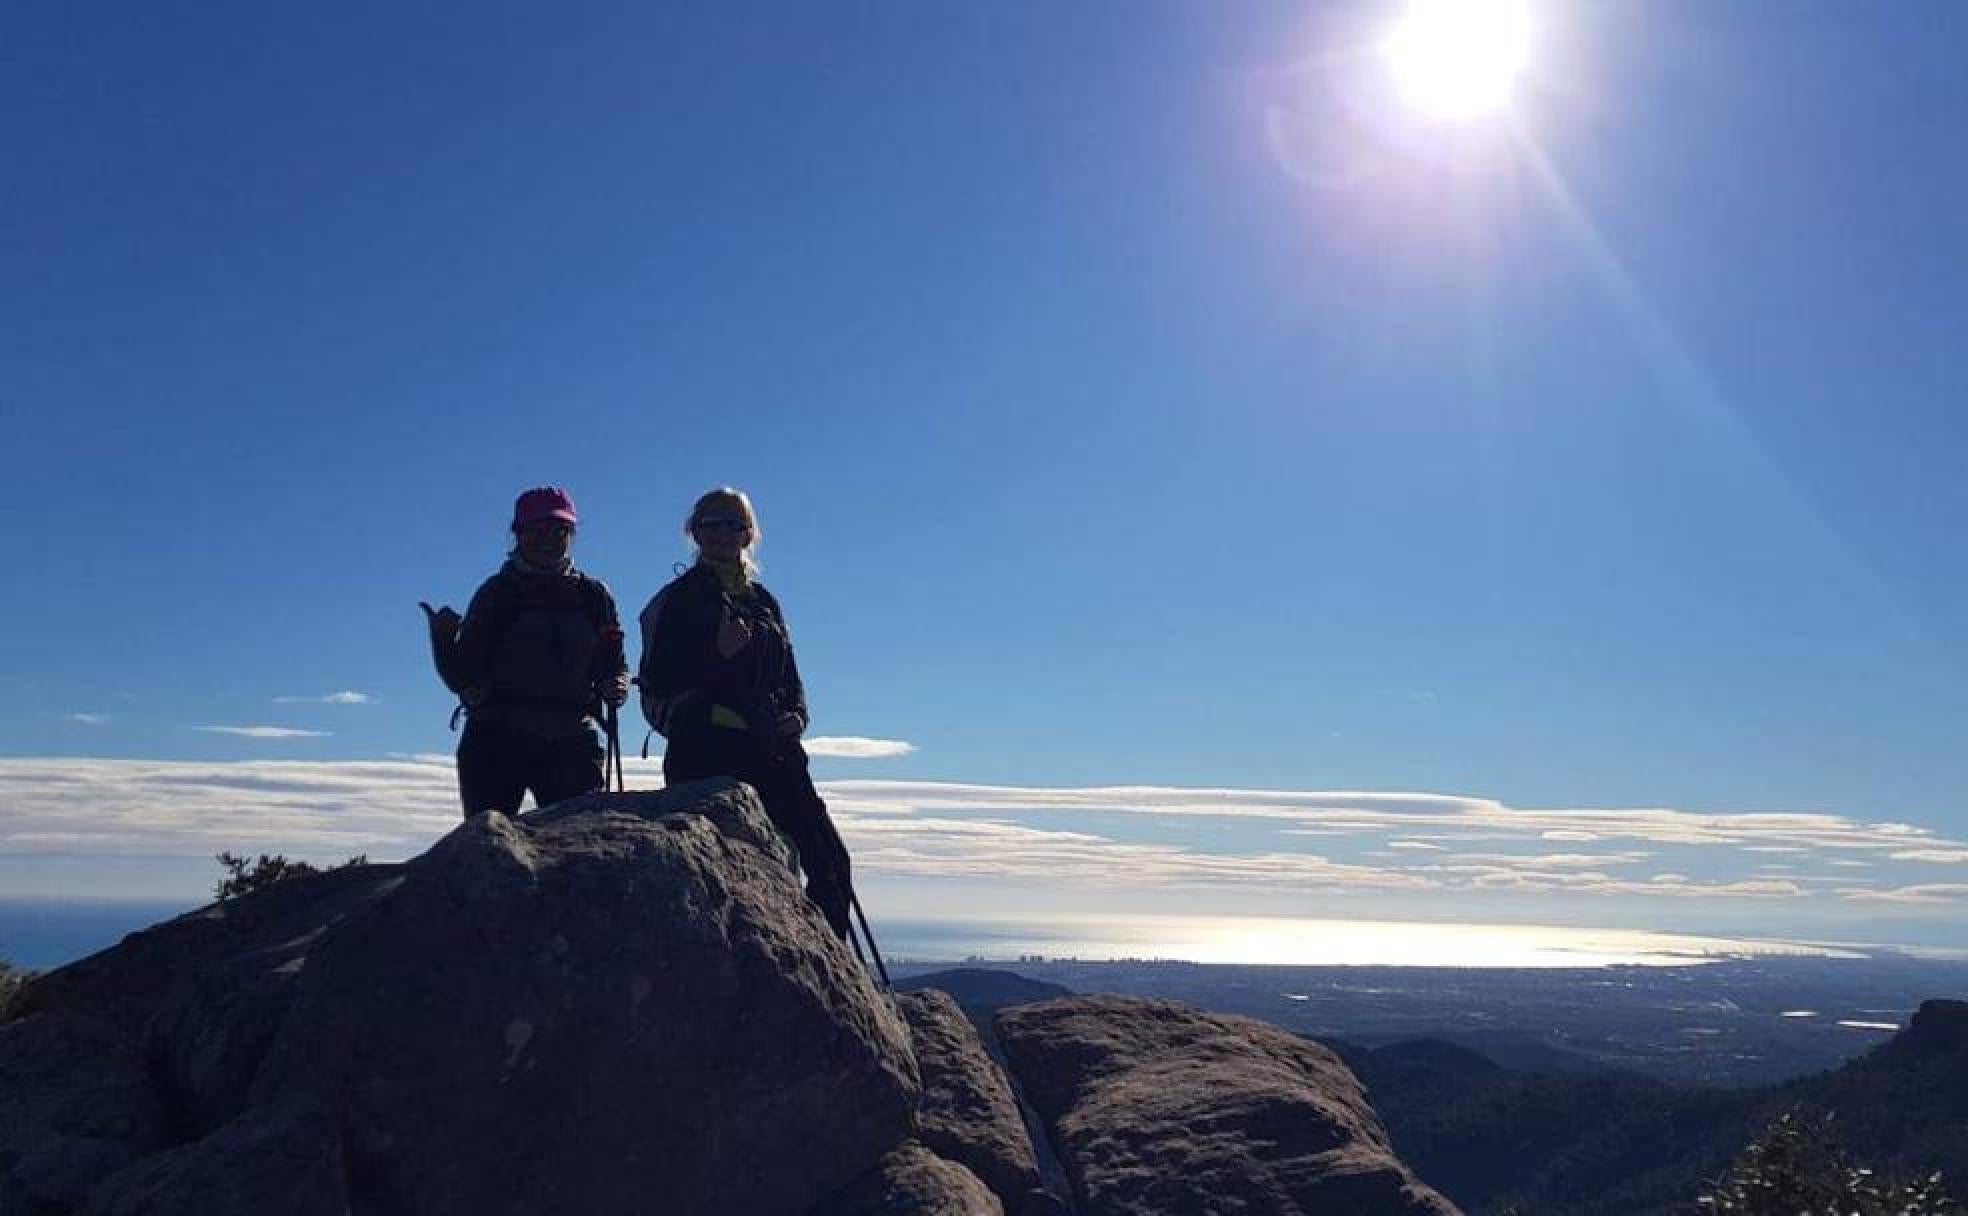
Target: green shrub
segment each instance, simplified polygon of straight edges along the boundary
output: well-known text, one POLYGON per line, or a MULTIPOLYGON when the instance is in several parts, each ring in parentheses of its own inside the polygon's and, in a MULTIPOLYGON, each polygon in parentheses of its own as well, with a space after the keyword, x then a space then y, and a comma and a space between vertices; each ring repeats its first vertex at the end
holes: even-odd
POLYGON ((17 967, 8 960, 0 959, 0 1023, 10 1019, 14 1000, 25 983, 33 977, 34 973, 17 967))
MULTIPOLYGON (((290 860, 279 854, 260 854, 255 861, 223 851, 215 857, 227 874, 215 887, 215 899, 221 901, 255 892, 289 879, 324 872, 321 868, 304 861, 290 860)), ((367 863, 367 855, 357 855, 330 869, 338 869, 367 863)))
POLYGON ((1832 1116, 1810 1117, 1793 1112, 1783 1115, 1738 1157, 1724 1176, 1687 1211, 1695 1216, 1961 1216, 1963 1209, 1948 1196, 1938 1172, 1914 1181, 1892 1181, 1850 1161, 1835 1140, 1832 1116))

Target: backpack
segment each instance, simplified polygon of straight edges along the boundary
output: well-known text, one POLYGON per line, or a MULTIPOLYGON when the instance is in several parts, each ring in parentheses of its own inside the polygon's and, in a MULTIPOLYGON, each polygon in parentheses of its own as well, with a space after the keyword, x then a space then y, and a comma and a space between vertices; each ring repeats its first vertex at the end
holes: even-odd
MULTIPOLYGON (((467 615, 467 621, 487 636, 483 651, 488 657, 497 653, 501 642, 512 622, 529 610, 561 611, 566 592, 552 580, 530 578, 504 566, 483 586, 481 595, 473 598, 479 612, 467 615)), ((592 666, 597 666, 623 653, 623 633, 615 615, 612 598, 602 581, 572 570, 571 580, 586 616, 599 642, 592 666)), ((451 714, 450 727, 455 731, 461 718, 470 714, 474 706, 461 695, 460 702, 451 714)))

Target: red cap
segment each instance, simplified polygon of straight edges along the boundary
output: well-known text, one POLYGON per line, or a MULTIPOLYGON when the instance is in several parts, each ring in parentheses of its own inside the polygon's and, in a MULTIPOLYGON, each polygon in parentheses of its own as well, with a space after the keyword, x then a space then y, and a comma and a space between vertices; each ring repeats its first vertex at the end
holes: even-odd
POLYGON ((564 489, 552 486, 544 486, 526 490, 516 500, 512 527, 516 530, 538 521, 549 519, 559 519, 571 524, 578 524, 578 519, 572 499, 564 489))

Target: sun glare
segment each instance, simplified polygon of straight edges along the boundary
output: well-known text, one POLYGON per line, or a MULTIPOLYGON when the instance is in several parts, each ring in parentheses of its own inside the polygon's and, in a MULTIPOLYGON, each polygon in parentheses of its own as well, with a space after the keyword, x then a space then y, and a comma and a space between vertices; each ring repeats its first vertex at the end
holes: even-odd
POLYGON ((1528 59, 1531 37, 1529 13, 1523 0, 1411 0, 1381 48, 1401 95, 1417 110, 1435 119, 1457 121, 1475 118, 1498 110, 1509 101, 1516 78, 1528 59))

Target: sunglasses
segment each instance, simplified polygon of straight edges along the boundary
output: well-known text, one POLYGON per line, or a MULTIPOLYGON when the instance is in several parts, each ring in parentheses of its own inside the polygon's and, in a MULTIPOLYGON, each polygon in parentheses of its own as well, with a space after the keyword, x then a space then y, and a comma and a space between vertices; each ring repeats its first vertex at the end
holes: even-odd
POLYGON ((524 526, 521 530, 523 535, 552 537, 557 539, 571 537, 575 530, 573 525, 558 521, 549 522, 538 521, 524 526))
POLYGON ((750 521, 741 516, 725 515, 700 516, 693 524, 693 528, 699 530, 718 530, 751 531, 753 526, 750 521))

